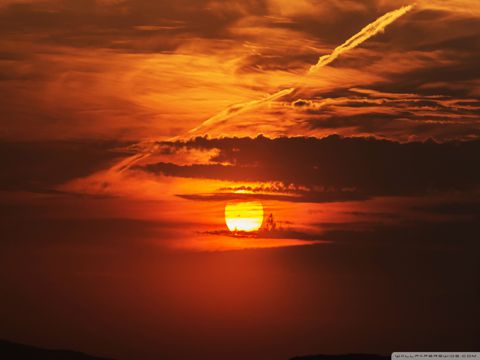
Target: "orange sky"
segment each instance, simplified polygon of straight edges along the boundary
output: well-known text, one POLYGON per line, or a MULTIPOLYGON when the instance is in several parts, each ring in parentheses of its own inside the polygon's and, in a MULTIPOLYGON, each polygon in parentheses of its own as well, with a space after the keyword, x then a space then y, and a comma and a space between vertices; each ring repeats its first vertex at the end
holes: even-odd
POLYGON ((306 135, 323 136, 333 133, 348 135, 372 135, 401 140, 423 139, 433 137, 440 140, 478 136, 479 91, 477 59, 480 5, 470 1, 421 1, 406 15, 398 19, 382 33, 366 41, 307 78, 303 76, 311 65, 382 15, 408 4, 402 1, 295 1, 197 1, 153 2, 145 0, 119 1, 2 1, 0 9, 1 28, 0 87, 3 112, 0 137, 10 139, 109 138, 139 140, 147 138, 168 138, 181 135, 232 105, 258 100, 281 89, 301 84, 301 90, 249 112, 235 116, 233 120, 207 130, 212 136, 245 135, 306 135), (307 100, 304 106, 293 106, 297 99, 307 100))

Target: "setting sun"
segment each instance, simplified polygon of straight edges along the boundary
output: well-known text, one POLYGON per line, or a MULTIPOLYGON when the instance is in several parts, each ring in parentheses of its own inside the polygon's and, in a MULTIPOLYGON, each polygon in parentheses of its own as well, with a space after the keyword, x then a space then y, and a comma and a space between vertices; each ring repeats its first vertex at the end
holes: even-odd
POLYGON ((225 206, 225 219, 227 227, 231 231, 244 231, 248 232, 257 231, 261 227, 263 220, 263 207, 261 203, 256 201, 252 202, 246 202, 230 203, 225 206))

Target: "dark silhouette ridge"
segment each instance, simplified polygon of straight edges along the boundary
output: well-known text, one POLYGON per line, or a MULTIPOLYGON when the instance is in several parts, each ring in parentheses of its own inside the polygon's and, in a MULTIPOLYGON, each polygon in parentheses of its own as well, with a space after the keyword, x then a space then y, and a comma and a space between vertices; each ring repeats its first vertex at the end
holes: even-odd
POLYGON ((343 355, 311 355, 295 357, 289 360, 389 360, 390 356, 377 355, 373 354, 345 354, 343 355))
POLYGON ((17 360, 89 360, 114 360, 107 358, 92 356, 79 352, 68 350, 59 350, 38 348, 38 347, 16 343, 4 340, 0 340, 0 359, 17 360))

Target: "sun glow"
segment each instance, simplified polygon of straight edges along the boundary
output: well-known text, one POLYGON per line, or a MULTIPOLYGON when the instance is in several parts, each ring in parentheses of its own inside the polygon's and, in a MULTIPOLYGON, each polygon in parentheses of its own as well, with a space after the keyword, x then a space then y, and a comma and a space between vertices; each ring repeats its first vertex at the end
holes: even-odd
POLYGON ((227 227, 231 231, 244 231, 248 232, 257 231, 261 227, 263 220, 263 215, 264 213, 262 203, 255 201, 251 202, 244 202, 230 203, 225 206, 225 219, 227 227))

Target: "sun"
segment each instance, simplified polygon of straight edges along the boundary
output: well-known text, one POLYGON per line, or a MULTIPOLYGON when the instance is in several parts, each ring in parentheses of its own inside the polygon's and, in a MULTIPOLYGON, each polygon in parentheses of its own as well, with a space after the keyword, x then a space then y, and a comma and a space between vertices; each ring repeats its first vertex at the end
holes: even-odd
POLYGON ((252 201, 250 202, 242 202, 230 203, 225 206, 225 221, 228 228, 231 232, 238 231, 252 232, 259 230, 262 225, 264 212, 263 209, 263 205, 257 201, 252 201))

